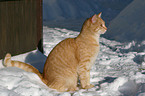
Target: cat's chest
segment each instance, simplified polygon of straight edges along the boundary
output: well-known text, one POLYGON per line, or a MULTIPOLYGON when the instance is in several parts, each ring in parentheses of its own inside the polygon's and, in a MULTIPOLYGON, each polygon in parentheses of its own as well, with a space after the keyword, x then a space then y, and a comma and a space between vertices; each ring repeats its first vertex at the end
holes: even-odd
POLYGON ((98 46, 92 55, 90 59, 92 65, 93 64, 94 64, 99 52, 99 48, 98 46))
POLYGON ((93 48, 93 45, 91 49, 90 47, 90 50, 88 49, 90 52, 88 55, 90 56, 89 60, 90 58, 90 62, 88 62, 87 67, 86 65, 87 69, 89 69, 90 70, 92 66, 95 62, 99 52, 99 48, 100 50, 99 46, 93 48), (94 50, 91 50, 92 48, 94 50))

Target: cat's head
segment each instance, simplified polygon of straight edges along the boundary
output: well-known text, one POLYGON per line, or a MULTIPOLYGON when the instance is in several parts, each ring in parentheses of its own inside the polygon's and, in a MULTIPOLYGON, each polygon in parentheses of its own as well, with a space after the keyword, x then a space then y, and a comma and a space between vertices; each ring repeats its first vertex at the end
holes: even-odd
POLYGON ((88 26, 89 30, 92 30, 90 31, 98 34, 103 34, 107 31, 107 27, 105 26, 105 22, 102 20, 101 15, 103 13, 99 13, 97 16, 96 14, 89 18, 86 22, 88 26))

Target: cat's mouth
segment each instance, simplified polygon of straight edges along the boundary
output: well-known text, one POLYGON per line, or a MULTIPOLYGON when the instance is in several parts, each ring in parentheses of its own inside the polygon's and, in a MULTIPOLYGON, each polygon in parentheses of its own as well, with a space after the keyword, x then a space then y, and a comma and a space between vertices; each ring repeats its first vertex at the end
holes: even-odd
POLYGON ((102 34, 106 33, 107 29, 108 28, 104 25, 105 26, 102 26, 104 30, 105 30, 102 34))
POLYGON ((107 30, 107 27, 106 29, 104 28, 105 29, 102 33, 101 31, 101 34, 105 34, 107 30))
POLYGON ((105 34, 107 30, 106 29, 103 33, 102 31, 102 34, 105 34))
POLYGON ((107 27, 105 26, 102 27, 106 30, 105 31, 104 33, 107 31, 107 27))

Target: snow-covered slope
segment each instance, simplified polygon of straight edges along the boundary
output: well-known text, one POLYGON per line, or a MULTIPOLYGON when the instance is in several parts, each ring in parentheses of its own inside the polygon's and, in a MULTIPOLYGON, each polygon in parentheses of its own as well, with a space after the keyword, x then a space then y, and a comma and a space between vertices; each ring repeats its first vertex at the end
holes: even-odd
POLYGON ((130 4, 121 12, 120 13, 114 20, 112 20, 109 26, 108 32, 105 35, 107 38, 117 40, 121 42, 126 42, 134 40, 135 41, 144 41, 145 39, 145 0, 135 0, 130 4))
MULTIPOLYGON (((20 69, 16 68, 5 68, 1 67, 0 72, 0 96, 121 96, 145 96, 145 71, 142 69, 145 68, 145 52, 131 52, 132 48, 135 44, 134 42, 130 42, 124 45, 124 44, 115 41, 111 41, 104 38, 100 38, 100 52, 96 61, 91 71, 91 83, 95 85, 96 86, 92 88, 87 90, 81 89, 72 93, 67 92, 61 93, 57 92, 54 90, 50 89, 46 86, 41 81, 37 75, 33 73, 26 72, 20 69)), ((45 55, 49 54, 50 50, 59 42, 65 38, 74 37, 78 35, 78 32, 65 29, 44 27, 44 45, 45 55)), ((21 61, 26 62, 33 65, 38 68, 44 65, 46 58, 42 53, 37 50, 34 50, 34 51, 23 54, 21 54, 17 56, 13 56, 12 59, 21 61)), ((2 63, 0 59, 0 64, 2 67, 2 63)), ((42 71, 42 68, 38 70, 42 71)))
POLYGON ((108 1, 104 0, 90 0, 92 1, 88 0, 43 0, 43 18, 44 22, 45 20, 47 21, 58 20, 71 19, 69 18, 74 19, 85 18, 89 17, 94 14, 97 13, 102 12, 100 11, 104 11, 107 12, 103 14, 110 14, 108 13, 114 10, 119 11, 123 9, 121 8, 124 8, 127 4, 131 2, 133 0, 106 0, 108 1))
POLYGON ((92 1, 88 0, 43 0, 43 23, 44 25, 48 25, 50 27, 57 27, 66 28, 74 30, 79 30, 81 29, 81 26, 85 19, 95 14, 98 14, 99 12, 103 12, 103 17, 108 25, 110 21, 111 20, 126 6, 133 0, 90 0, 92 1), (73 26, 77 24, 78 26, 76 27, 77 26, 73 26), (79 25, 80 27, 78 27, 79 25))

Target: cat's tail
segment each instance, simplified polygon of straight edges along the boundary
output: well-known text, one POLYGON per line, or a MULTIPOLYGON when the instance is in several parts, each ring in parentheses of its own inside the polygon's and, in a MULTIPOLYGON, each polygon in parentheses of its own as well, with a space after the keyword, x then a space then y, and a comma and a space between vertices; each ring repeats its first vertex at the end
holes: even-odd
POLYGON ((11 54, 9 53, 7 53, 4 59, 4 66, 7 67, 17 67, 24 70, 28 72, 31 72, 37 74, 44 83, 46 82, 44 81, 41 73, 34 67, 26 63, 18 61, 11 60, 11 54))
POLYGON ((12 66, 11 61, 11 54, 9 53, 7 53, 4 60, 4 66, 7 67, 12 66))

